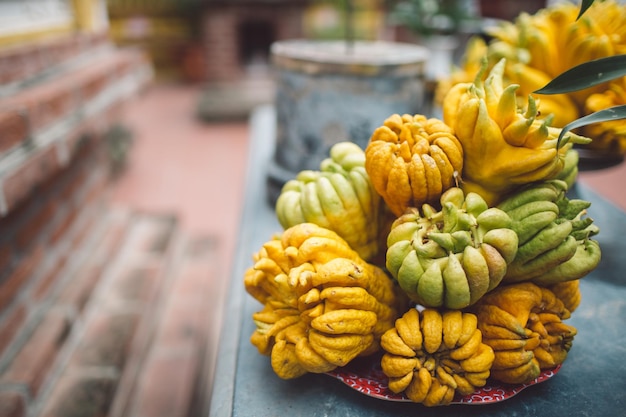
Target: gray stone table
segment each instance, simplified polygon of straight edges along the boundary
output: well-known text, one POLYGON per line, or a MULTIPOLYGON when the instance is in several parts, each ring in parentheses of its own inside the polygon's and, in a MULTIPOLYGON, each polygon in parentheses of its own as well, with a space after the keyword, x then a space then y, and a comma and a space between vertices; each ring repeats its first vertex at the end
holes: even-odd
POLYGON ((569 416, 618 417, 626 414, 626 278, 626 214, 589 189, 577 184, 573 194, 592 202, 589 213, 601 230, 597 238, 602 247, 603 257, 600 266, 581 281, 583 301, 568 323, 578 328, 578 332, 567 360, 557 375, 545 382, 529 387, 508 400, 488 405, 452 405, 444 407, 427 408, 420 404, 386 401, 366 396, 353 390, 339 381, 326 375, 307 375, 295 380, 285 381, 278 378, 271 369, 268 357, 260 355, 248 339, 254 330, 251 314, 261 308, 260 304, 245 292, 243 285, 244 270, 253 264, 251 257, 272 234, 281 230, 266 196, 265 171, 273 152, 275 128, 273 108, 259 108, 251 118, 251 148, 245 202, 241 222, 238 246, 222 328, 210 415, 216 417, 236 416, 240 417, 333 416, 440 416, 569 416))

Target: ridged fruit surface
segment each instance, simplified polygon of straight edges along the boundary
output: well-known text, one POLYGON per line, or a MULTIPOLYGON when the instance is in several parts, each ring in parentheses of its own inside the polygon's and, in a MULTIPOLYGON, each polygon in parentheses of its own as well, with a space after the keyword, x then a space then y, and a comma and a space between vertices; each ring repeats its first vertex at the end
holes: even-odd
POLYGON ((571 316, 571 313, 554 293, 548 289, 528 282, 501 286, 483 297, 471 310, 478 316, 478 326, 483 336, 483 342, 492 348, 495 356, 491 370, 491 378, 506 383, 517 384, 528 383, 537 377, 542 369, 550 369, 564 362, 570 349, 577 329, 562 322, 571 316))
POLYGON ((497 208, 488 208, 486 202, 476 193, 464 194, 460 188, 454 187, 444 192, 440 199, 441 211, 427 204, 422 205, 421 210, 411 209, 395 221, 388 236, 386 260, 386 267, 409 297, 416 302, 426 307, 444 307, 452 309, 460 309, 470 306, 499 284, 506 273, 507 265, 515 258, 518 245, 517 234, 510 228, 511 220, 505 212, 497 208))
POLYGON ((266 242, 254 258, 254 265, 245 272, 244 280, 245 290, 264 306, 252 316, 256 328, 250 340, 260 353, 270 356, 273 370, 281 379, 292 379, 307 373, 323 373, 345 365, 356 357, 371 354, 380 350, 379 342, 383 333, 393 326, 395 320, 406 308, 407 300, 382 269, 366 262, 335 232, 310 223, 302 223, 285 230, 281 236, 266 242))
POLYGON ((504 80, 504 72, 506 60, 503 59, 485 74, 486 64, 473 83, 462 83, 454 85, 443 100, 443 116, 445 123, 452 127, 463 148, 464 159, 461 186, 467 192, 474 191, 481 195, 490 206, 497 204, 504 196, 524 184, 555 178, 561 173, 565 164, 565 155, 574 143, 589 143, 590 139, 568 132, 559 144, 557 139, 562 129, 550 127, 549 120, 536 118, 540 111, 537 101, 530 95, 525 110, 518 106, 518 84, 506 84, 504 80))
POLYGON ((339 142, 331 148, 329 157, 321 162, 319 171, 305 170, 297 174, 296 178, 289 181, 284 185, 275 205, 276 215, 282 227, 288 228, 304 222, 313 223, 336 232, 365 260, 372 260, 379 253, 379 216, 381 199, 374 189, 365 168, 365 153, 359 146, 351 142, 339 142))
POLYGON ((600 230, 586 214, 591 202, 579 199, 569 199, 566 195, 568 188, 563 180, 550 180, 527 185, 501 202, 498 207, 507 213, 512 221, 511 227, 518 236, 518 250, 514 259, 509 265, 503 281, 507 282, 530 281, 545 286, 560 282, 580 279, 596 268, 601 259, 601 250, 598 242, 592 239, 600 230))
MULTIPOLYGON (((505 83, 518 85, 520 98, 532 95, 541 102, 539 118, 551 120, 551 126, 561 127, 592 112, 618 105, 626 104, 626 78, 622 77, 591 87, 563 94, 539 95, 534 93, 560 74, 578 65, 598 59, 626 53, 626 9, 622 2, 614 0, 597 1, 579 18, 580 6, 571 2, 557 2, 532 14, 522 13, 513 21, 502 21, 485 29, 490 39, 487 44, 481 38, 468 41, 462 66, 454 70, 449 78, 439 83, 437 92, 440 102, 455 84, 471 82, 474 78, 481 61, 487 57, 489 69, 496 65, 503 57, 507 60, 504 72, 505 83)), ((618 120, 592 124, 583 127, 580 134, 594 139, 587 147, 623 154, 626 152, 626 120, 618 120)))
POLYGON ((407 208, 420 206, 425 203, 436 203, 443 192, 456 185, 456 178, 461 174, 463 167, 463 149, 450 127, 440 120, 419 115, 402 115, 394 114, 384 121, 383 125, 375 129, 365 150, 365 167, 375 189, 396 216, 402 215, 407 208))
POLYGON ((474 314, 455 310, 440 311, 435 309, 426 309, 419 311, 413 307, 396 320, 395 326, 382 335, 381 343, 384 353, 381 362, 382 370, 389 379, 389 388, 396 393, 403 393, 412 401, 429 407, 450 404, 456 393, 466 396, 486 384, 494 358, 494 353, 490 346, 482 342, 482 333, 477 327, 477 319, 474 314))

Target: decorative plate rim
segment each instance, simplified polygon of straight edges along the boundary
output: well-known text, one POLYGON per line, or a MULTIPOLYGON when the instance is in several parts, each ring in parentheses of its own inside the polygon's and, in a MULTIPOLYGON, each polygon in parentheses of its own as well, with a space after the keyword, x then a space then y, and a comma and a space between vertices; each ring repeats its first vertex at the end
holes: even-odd
MULTIPOLYGON (((401 393, 397 394, 388 388, 387 379, 380 366, 380 362, 369 358, 362 358, 352 361, 350 364, 325 373, 325 374, 338 380, 359 393, 375 398, 387 401, 412 403, 414 402, 401 393)), ((554 368, 542 370, 539 376, 528 383, 511 385, 488 379, 487 385, 478 389, 473 393, 463 396, 456 394, 451 404, 481 405, 500 402, 510 398, 529 387, 548 380, 557 374, 562 365, 558 365, 554 368)))

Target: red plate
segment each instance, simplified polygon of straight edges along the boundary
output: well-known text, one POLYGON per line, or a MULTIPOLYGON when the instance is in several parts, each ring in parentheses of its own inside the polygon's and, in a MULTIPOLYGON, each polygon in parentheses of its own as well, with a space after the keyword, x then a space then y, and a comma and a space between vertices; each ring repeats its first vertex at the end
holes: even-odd
MULTIPOLYGON (((411 402, 406 396, 392 392, 388 387, 386 375, 382 371, 379 360, 354 360, 345 367, 335 369, 326 374, 339 380, 353 389, 365 395, 388 401, 411 402)), ((451 404, 486 404, 500 402, 512 397, 528 387, 545 381, 553 377, 560 370, 560 365, 553 369, 543 370, 537 378, 528 383, 516 385, 503 384, 496 381, 488 381, 488 385, 478 389, 474 393, 464 396, 456 395, 451 404)))

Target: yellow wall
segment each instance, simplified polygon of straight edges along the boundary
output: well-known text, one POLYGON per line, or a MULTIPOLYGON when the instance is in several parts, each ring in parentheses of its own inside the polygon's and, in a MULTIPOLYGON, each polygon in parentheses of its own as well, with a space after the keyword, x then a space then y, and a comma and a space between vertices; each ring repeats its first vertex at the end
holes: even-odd
POLYGON ((0 2, 0 47, 15 44, 67 34, 78 31, 96 32, 107 29, 108 25, 105 0, 6 0, 0 2))

